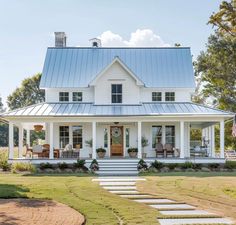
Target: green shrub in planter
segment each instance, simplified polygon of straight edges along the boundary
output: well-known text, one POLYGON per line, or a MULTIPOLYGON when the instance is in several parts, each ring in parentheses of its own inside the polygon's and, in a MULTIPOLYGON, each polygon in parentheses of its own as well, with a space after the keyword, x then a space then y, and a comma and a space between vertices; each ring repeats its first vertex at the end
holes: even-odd
POLYGON ((127 151, 130 157, 133 158, 137 157, 138 149, 139 148, 129 148, 127 151))
POLYGON ((181 169, 184 169, 193 168, 194 166, 192 162, 184 162, 186 163, 181 163, 180 166, 181 169))
POLYGON ((48 169, 53 169, 53 165, 47 162, 48 163, 41 163, 40 162, 39 167, 41 170, 48 169))
POLYGON ((151 163, 151 167, 153 167, 159 170, 160 169, 164 167, 164 164, 156 160, 155 161, 151 163))
POLYGON ((35 166, 30 163, 20 162, 16 162, 11 165, 11 170, 13 173, 22 172, 30 172, 32 173, 36 171, 36 170, 35 166))
POLYGON ((73 167, 76 168, 83 168, 85 166, 86 162, 85 160, 80 160, 78 159, 76 163, 73 164, 73 167))
POLYGON ((99 170, 99 166, 97 160, 95 159, 91 162, 90 166, 90 170, 93 171, 98 171, 99 170))
POLYGON ((142 159, 140 159, 139 163, 138 161, 137 169, 140 170, 147 170, 148 168, 148 166, 146 162, 142 159))
POLYGON ((104 158, 106 153, 106 149, 105 149, 101 147, 99 148, 97 148, 96 151, 99 157, 100 158, 104 158))
POLYGON ((68 164, 64 162, 60 163, 57 164, 57 165, 59 169, 63 170, 69 168, 68 164))
POLYGON ((236 161, 226 161, 225 166, 224 164, 224 168, 232 170, 232 169, 236 169, 236 161))

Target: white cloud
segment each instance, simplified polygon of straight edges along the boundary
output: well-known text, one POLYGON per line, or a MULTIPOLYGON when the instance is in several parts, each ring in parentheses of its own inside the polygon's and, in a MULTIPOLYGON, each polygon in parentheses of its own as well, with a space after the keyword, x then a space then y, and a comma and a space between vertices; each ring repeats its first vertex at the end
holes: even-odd
POLYGON ((170 46, 170 45, 164 42, 161 38, 161 37, 154 33, 152 30, 148 29, 137 29, 135 32, 131 33, 130 39, 129 40, 125 40, 118 34, 116 34, 111 31, 106 31, 101 34, 101 35, 97 37, 100 38, 102 42, 102 46, 105 47, 159 47, 170 46))

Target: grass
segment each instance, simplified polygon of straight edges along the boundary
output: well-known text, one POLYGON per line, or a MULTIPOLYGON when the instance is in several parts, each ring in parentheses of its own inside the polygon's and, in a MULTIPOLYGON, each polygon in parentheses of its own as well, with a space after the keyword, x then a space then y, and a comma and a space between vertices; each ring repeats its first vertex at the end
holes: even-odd
POLYGON ((202 172, 188 173, 175 172, 171 173, 164 173, 153 176, 154 174, 148 173, 146 177, 147 181, 145 182, 138 182, 138 189, 142 192, 149 193, 157 196, 171 199, 176 200, 179 202, 185 202, 196 206, 201 209, 205 209, 209 211, 214 212, 219 215, 226 217, 230 217, 236 220, 236 173, 228 172, 222 172, 210 173, 202 172))
POLYGON ((0 174, 0 198, 28 198, 51 199, 66 204, 82 213, 86 218, 86 224, 107 224, 111 225, 120 224, 142 224, 146 225, 157 224, 156 218, 160 215, 158 211, 145 205, 122 198, 112 194, 101 188, 98 184, 91 181, 92 177, 80 177, 72 175, 53 175, 25 176, 18 174, 0 174))

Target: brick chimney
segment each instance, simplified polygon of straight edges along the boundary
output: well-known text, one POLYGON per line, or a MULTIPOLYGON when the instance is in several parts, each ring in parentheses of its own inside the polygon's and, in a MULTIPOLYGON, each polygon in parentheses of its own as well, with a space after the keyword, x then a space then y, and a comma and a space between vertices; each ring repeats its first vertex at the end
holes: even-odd
POLYGON ((55 36, 55 47, 61 48, 62 47, 66 47, 66 37, 67 39, 65 32, 54 32, 55 36))

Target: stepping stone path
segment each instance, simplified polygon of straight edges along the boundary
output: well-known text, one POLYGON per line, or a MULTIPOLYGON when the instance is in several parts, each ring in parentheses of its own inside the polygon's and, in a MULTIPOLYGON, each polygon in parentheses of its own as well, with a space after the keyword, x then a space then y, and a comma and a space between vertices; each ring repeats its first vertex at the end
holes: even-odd
POLYGON ((164 219, 157 218, 160 225, 173 225, 196 224, 234 224, 234 222, 227 218, 222 218, 212 213, 208 212, 204 210, 200 210, 193 206, 185 203, 180 203, 170 199, 163 198, 159 198, 146 193, 141 193, 136 190, 136 181, 145 181, 146 179, 139 177, 124 177, 119 176, 115 177, 101 177, 91 180, 98 183, 106 190, 113 194, 119 195, 120 197, 127 198, 133 201, 139 202, 141 204, 146 204, 151 207, 155 208, 163 215, 164 219))

